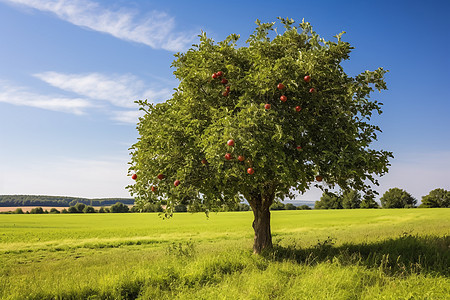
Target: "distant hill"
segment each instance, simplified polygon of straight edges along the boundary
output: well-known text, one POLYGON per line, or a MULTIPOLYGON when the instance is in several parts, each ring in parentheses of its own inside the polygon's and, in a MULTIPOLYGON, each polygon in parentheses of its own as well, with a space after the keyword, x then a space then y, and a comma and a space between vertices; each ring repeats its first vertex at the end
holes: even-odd
POLYGON ((134 199, 130 198, 102 198, 94 199, 73 197, 57 196, 29 195, 0 195, 0 207, 29 206, 42 206, 65 207, 74 205, 77 203, 83 203, 87 205, 96 206, 109 206, 114 204, 118 202, 129 205, 134 205, 134 199))

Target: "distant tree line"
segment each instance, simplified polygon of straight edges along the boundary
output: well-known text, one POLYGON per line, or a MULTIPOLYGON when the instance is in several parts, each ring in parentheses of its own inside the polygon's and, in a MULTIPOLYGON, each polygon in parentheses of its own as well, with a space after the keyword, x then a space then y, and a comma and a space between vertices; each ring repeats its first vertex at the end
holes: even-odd
MULTIPOLYGON (((0 195, 0 206, 38 206, 25 213, 35 214, 80 213, 112 213, 163 212, 164 201, 159 204, 148 203, 141 207, 134 206, 130 209, 127 205, 134 204, 134 199, 109 198, 105 199, 92 199, 68 197, 46 196, 25 196, 27 195, 3 196, 0 195), (65 201, 69 203, 69 208, 60 210, 53 207, 49 211, 33 203, 39 203, 39 201, 43 202, 42 206, 60 206, 53 203, 60 201, 65 201), (34 202, 30 202, 34 197, 41 198, 34 202), (84 202, 74 202, 74 199, 82 199, 84 202), (101 206, 98 210, 92 206, 101 206), (12 202, 16 204, 3 205, 12 202), (27 203, 20 205, 16 203, 27 203), (109 207, 104 207, 108 205, 112 205, 109 207)), ((379 204, 374 200, 375 194, 367 194, 362 198, 358 191, 350 190, 339 193, 340 194, 327 191, 323 193, 319 201, 315 202, 314 209, 347 209, 370 208, 380 208, 379 204)), ((382 208, 412 208, 416 207, 417 201, 411 194, 399 188, 391 188, 383 194, 380 200, 382 208)), ((422 202, 419 208, 450 208, 450 191, 440 188, 431 191, 428 195, 422 197, 422 202)), ((291 203, 284 204, 280 202, 276 202, 271 205, 270 210, 308 210, 312 208, 307 205, 296 206, 291 203)), ((250 211, 250 206, 245 203, 238 203, 230 205, 224 206, 218 211, 250 211)), ((181 204, 174 208, 175 212, 194 212, 198 211, 196 207, 181 204)), ((25 212, 19 207, 15 211, 9 212, 2 212, 8 214, 24 214, 25 212)))
POLYGON ((128 205, 134 205, 134 199, 130 198, 103 198, 95 199, 72 197, 53 196, 31 195, 0 195, 0 207, 23 206, 45 206, 64 207, 73 206, 78 203, 82 203, 89 206, 109 206, 114 204, 118 202, 128 205))
MULTIPOLYGON (((133 206, 131 209, 126 205, 120 202, 116 202, 115 204, 109 207, 101 207, 97 209, 92 206, 81 203, 77 203, 67 208, 60 210, 56 208, 52 208, 48 210, 41 207, 36 207, 25 213, 20 207, 13 211, 7 212, 3 212, 3 214, 57 214, 61 213, 65 214, 70 213, 74 214, 87 213, 125 213, 132 212, 130 213, 151 212, 163 212, 163 206, 159 204, 148 203, 141 207, 137 206, 133 206)), ((307 205, 296 206, 291 203, 284 204, 276 201, 270 208, 272 210, 309 210, 312 208, 307 205)), ((249 205, 245 203, 239 203, 231 206, 225 206, 218 211, 247 211, 251 210, 249 205)), ((181 204, 174 208, 175 212, 196 212, 197 210, 193 207, 181 204)), ((165 205, 163 200, 163 205, 165 205)))
POLYGON ((25 212, 19 207, 14 210, 15 211, 9 212, 4 212, 2 213, 17 214, 55 214, 64 213, 62 214, 71 213, 126 213, 130 211, 129 207, 127 205, 120 202, 116 202, 116 203, 109 207, 103 207, 103 206, 98 209, 96 209, 92 206, 81 203, 77 203, 74 205, 69 207, 68 209, 64 208, 61 211, 54 207, 49 210, 45 209, 41 207, 35 207, 29 211, 25 212))
MULTIPOLYGON (((315 201, 315 209, 346 209, 369 208, 380 208, 379 204, 374 200, 375 196, 374 194, 369 194, 362 197, 361 196, 358 191, 351 190, 338 193, 340 194, 327 191, 323 193, 319 201, 315 201)), ((417 204, 417 200, 409 193, 399 188, 391 188, 383 194, 384 195, 380 198, 381 208, 415 208, 417 204)), ((450 192, 440 188, 433 190, 427 195, 422 197, 422 204, 418 206, 421 208, 446 208, 450 207, 450 192)))

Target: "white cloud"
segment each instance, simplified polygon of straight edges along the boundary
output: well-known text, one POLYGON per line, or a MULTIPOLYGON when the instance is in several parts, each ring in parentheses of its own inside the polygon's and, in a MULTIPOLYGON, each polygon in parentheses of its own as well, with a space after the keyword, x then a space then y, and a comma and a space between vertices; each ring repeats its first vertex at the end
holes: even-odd
POLYGON ((180 51, 186 48, 193 40, 195 36, 192 34, 174 32, 175 24, 174 18, 163 12, 152 11, 144 18, 138 19, 137 12, 125 9, 112 10, 102 6, 95 2, 87 0, 0 0, 2 1, 26 6, 39 10, 53 13, 61 19, 81 27, 85 27, 95 31, 109 34, 120 39, 144 44, 156 49, 163 49, 171 51, 180 51))
POLYGON ((133 110, 135 111, 119 111, 113 112, 113 114, 112 119, 120 122, 121 123, 137 124, 139 117, 143 116, 144 113, 142 111, 138 110, 133 110))
POLYGON ((76 93, 91 99, 107 101, 115 106, 127 108, 135 108, 134 100, 148 99, 152 102, 156 102, 168 99, 171 95, 170 89, 164 88, 159 90, 149 89, 145 83, 134 75, 106 75, 98 73, 82 74, 68 74, 53 72, 45 72, 34 75, 36 77, 51 85, 60 89, 76 93))
POLYGON ((27 106, 56 111, 64 112, 79 115, 84 114, 86 109, 93 106, 90 102, 82 98, 70 98, 58 95, 44 95, 28 91, 28 90, 22 87, 18 87, 10 84, 4 81, 0 81, 0 102, 23 106, 27 106))

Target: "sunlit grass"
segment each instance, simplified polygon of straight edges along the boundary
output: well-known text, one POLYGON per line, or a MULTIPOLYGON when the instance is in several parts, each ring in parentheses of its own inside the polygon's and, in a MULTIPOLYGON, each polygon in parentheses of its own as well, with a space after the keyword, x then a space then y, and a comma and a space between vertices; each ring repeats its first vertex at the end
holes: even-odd
POLYGON ((156 214, 31 215, 0 215, 0 299, 123 299, 260 299, 389 299, 412 298, 444 299, 450 292, 449 271, 450 209, 412 209, 405 210, 278 211, 273 212, 272 224, 275 246, 273 251, 257 257, 251 253, 252 237, 252 212, 239 212, 212 214, 208 220, 203 214, 176 214, 173 219, 163 220, 156 214))

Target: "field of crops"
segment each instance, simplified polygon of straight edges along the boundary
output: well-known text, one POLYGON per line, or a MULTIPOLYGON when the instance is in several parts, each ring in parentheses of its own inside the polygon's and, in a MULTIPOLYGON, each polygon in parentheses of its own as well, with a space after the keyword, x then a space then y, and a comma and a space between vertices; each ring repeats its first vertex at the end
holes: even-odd
POLYGON ((42 215, 0 215, 0 299, 7 299, 281 299, 447 299, 450 294, 450 209, 434 209, 273 211, 272 216, 272 230, 275 248, 261 256, 252 255, 252 212, 233 212, 212 214, 207 219, 204 214, 177 213, 172 219, 164 220, 156 214, 68 214, 42 215))

